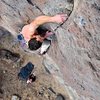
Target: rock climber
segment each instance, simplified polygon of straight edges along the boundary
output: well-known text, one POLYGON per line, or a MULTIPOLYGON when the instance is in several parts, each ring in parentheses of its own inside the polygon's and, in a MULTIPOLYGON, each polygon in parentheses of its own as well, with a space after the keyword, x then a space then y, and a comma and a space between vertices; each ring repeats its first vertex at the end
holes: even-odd
POLYGON ((20 35, 18 35, 18 38, 21 39, 23 38, 24 39, 24 43, 26 43, 27 44, 29 49, 32 50, 36 50, 41 47, 41 45, 44 40, 45 39, 51 35, 53 34, 55 34, 50 31, 42 27, 43 24, 48 23, 62 23, 69 17, 65 14, 56 14, 58 15, 50 16, 45 16, 47 15, 40 16, 34 19, 30 24, 26 25, 23 27, 21 33, 20 31, 20 35))

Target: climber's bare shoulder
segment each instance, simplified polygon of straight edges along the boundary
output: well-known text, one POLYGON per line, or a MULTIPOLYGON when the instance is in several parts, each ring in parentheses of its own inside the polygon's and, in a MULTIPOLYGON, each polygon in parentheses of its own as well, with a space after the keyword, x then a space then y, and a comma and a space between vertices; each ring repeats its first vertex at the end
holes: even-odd
POLYGON ((32 36, 33 35, 35 31, 34 27, 33 27, 29 24, 27 25, 25 25, 22 29, 21 34, 23 34, 23 35, 25 39, 25 40, 29 41, 32 36))

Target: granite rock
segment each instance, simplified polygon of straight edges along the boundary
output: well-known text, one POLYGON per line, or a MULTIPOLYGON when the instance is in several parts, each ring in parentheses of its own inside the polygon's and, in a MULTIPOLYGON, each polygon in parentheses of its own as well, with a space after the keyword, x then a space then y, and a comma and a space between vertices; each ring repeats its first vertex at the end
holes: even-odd
POLYGON ((52 45, 48 53, 48 56, 45 56, 45 62, 48 69, 48 65, 53 64, 54 61, 54 63, 53 67, 55 67, 61 71, 57 73, 57 70, 55 70, 55 68, 51 69, 50 73, 51 73, 58 78, 59 82, 61 78, 61 84, 66 87, 71 87, 71 89, 69 89, 70 99, 73 100, 78 100, 76 99, 83 100, 99 100, 100 98, 100 1, 98 0, 75 0, 72 2, 73 0, 22 0, 24 1, 18 0, 13 1, 11 0, 1 0, 0 3, 1 8, 0 11, 0 21, 1 27, 7 30, 15 37, 20 31, 23 26, 24 25, 29 23, 36 17, 43 14, 48 15, 53 15, 59 13, 66 13, 70 16, 69 17, 67 21, 61 25, 53 24, 48 24, 49 27, 55 32, 56 38, 56 39, 52 41, 52 45), (48 58, 50 58, 53 60, 48 61, 48 58), (71 5, 74 4, 74 7, 71 5), (69 3, 70 5, 67 4, 69 3), (49 64, 47 63, 50 62, 49 64), (55 65, 56 62, 56 66, 55 65))

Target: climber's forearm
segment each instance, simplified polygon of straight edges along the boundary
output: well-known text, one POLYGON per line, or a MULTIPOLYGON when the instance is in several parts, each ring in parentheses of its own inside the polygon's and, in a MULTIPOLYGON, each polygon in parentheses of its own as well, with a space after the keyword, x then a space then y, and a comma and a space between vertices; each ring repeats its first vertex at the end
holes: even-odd
POLYGON ((50 16, 41 16, 37 17, 34 21, 32 21, 30 25, 31 25, 36 28, 40 25, 45 24, 43 23, 55 22, 54 17, 50 16))

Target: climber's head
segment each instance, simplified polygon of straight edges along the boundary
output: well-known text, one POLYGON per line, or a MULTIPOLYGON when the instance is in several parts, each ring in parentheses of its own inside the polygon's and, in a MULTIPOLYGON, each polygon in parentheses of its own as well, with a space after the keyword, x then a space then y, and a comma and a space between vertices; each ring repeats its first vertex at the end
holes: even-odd
POLYGON ((44 41, 46 33, 48 30, 49 29, 47 29, 41 25, 42 26, 39 26, 36 30, 36 34, 35 32, 36 37, 29 40, 28 45, 30 50, 36 50, 40 48, 42 44, 43 40, 44 41))
POLYGON ((29 40, 28 45, 30 50, 36 50, 40 48, 42 44, 43 43, 39 41, 38 42, 36 38, 33 38, 29 40))

